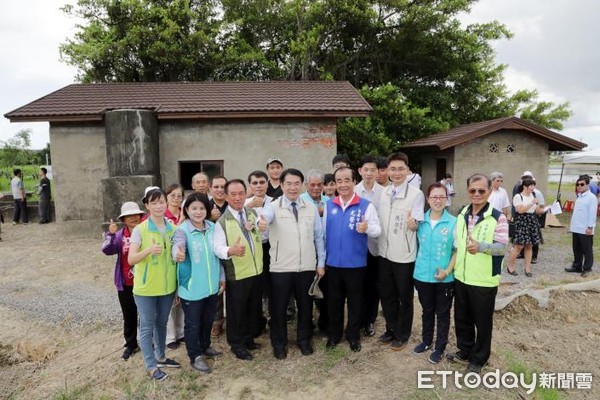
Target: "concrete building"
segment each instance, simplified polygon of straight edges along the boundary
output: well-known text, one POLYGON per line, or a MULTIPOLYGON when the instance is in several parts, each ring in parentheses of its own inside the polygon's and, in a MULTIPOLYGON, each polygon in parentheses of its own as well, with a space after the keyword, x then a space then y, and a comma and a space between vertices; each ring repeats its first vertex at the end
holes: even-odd
MULTIPOLYGON (((189 189, 192 175, 205 170, 210 176, 224 175, 228 178, 246 178, 250 170, 265 169, 267 159, 275 156, 283 160, 284 165, 301 169, 318 168, 328 172, 332 158, 336 153, 336 120, 341 117, 366 117, 373 110, 349 82, 194 82, 186 83, 162 82, 152 83, 77 84, 70 85, 6 114, 10 122, 48 121, 50 125, 50 145, 53 163, 56 215, 57 222, 76 221, 100 222, 118 216, 120 204, 125 201, 140 201, 145 186, 178 183, 189 189)), ((87 223, 95 229, 99 225, 87 223)))
POLYGON ((547 192, 549 152, 581 150, 586 144, 549 130, 516 117, 510 117, 464 125, 405 144, 402 148, 409 156, 411 166, 422 174, 422 191, 425 191, 430 183, 441 180, 445 173, 452 173, 456 195, 453 201, 453 212, 458 212, 463 204, 467 204, 466 179, 474 173, 490 174, 496 170, 504 174, 504 187, 510 195, 513 187, 524 171, 532 171, 538 187, 549 201, 553 195, 547 192))

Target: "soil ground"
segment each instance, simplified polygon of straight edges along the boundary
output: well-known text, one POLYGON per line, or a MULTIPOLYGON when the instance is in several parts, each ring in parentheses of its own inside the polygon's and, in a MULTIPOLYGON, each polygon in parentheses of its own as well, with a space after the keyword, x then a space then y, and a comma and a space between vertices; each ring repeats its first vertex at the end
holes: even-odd
MULTIPOLYGON (((495 315, 492 357, 484 372, 545 373, 592 373, 592 389, 537 389, 529 395, 523 387, 510 389, 458 388, 452 383, 443 389, 441 377, 434 378, 434 389, 417 389, 418 371, 465 371, 465 367, 445 360, 437 365, 429 364, 426 355, 413 355, 410 349, 420 342, 420 305, 415 297, 415 315, 412 338, 407 349, 399 352, 378 344, 376 338, 364 338, 361 353, 352 353, 344 342, 333 351, 325 351, 325 337, 317 335, 314 340, 315 354, 304 358, 294 345, 293 324, 289 328, 290 350, 287 360, 279 361, 273 358, 267 332, 257 340, 263 345, 251 362, 239 361, 229 352, 224 337, 212 343, 225 354, 213 364, 214 372, 208 375, 195 373, 188 365, 184 346, 166 354, 184 365, 180 370, 168 370, 168 380, 156 383, 148 379, 139 352, 126 362, 120 360, 122 342, 120 311, 112 281, 114 259, 100 254, 100 234, 93 238, 74 235, 55 223, 46 225, 3 226, 0 249, 0 399, 187 399, 191 398, 228 399, 316 398, 401 399, 460 399, 465 398, 508 399, 536 398, 541 399, 597 399, 600 395, 600 362, 600 293, 554 291, 548 308, 540 308, 533 298, 521 297, 495 315)), ((504 276, 499 297, 526 287, 541 288, 585 280, 577 275, 562 272, 571 258, 570 237, 565 228, 544 229, 545 244, 542 248, 539 263, 534 266, 534 278, 504 276)), ((456 350, 452 323, 448 351, 456 350)), ((384 329, 381 314, 376 325, 378 336, 384 329)), ((595 273, 586 280, 599 279, 595 273)), ((522 273, 522 260, 517 269, 522 273)))

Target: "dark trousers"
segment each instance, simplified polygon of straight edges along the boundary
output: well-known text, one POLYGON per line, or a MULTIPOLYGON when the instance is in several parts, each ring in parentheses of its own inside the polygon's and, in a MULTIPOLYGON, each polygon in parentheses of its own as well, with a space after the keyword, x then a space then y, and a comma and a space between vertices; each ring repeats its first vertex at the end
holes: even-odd
POLYGON ((329 326, 329 316, 328 293, 328 272, 320 279, 319 286, 323 294, 323 299, 315 299, 314 302, 319 312, 318 323, 317 321, 318 329, 323 333, 328 332, 329 326))
POLYGON ((468 356, 469 362, 482 366, 486 364, 490 356, 493 326, 493 319, 495 300, 498 288, 496 287, 483 287, 468 285, 456 280, 455 283, 455 302, 454 309, 455 327, 458 349, 466 356, 468 356))
POLYGON ((38 205, 38 209, 40 221, 40 223, 45 223, 50 222, 50 199, 40 199, 38 205))
POLYGON ((224 299, 225 293, 220 293, 222 294, 217 295, 216 305, 215 308, 216 310, 213 325, 214 326, 222 327, 224 323, 225 318, 224 307, 224 299))
POLYGON ((226 281, 227 303, 226 301, 227 319, 227 340, 233 351, 245 350, 248 344, 253 342, 253 338, 257 336, 260 332, 259 322, 262 312, 262 289, 260 275, 236 281, 226 281))
POLYGON ((262 285, 262 297, 266 299, 270 299, 270 280, 271 280, 269 272, 270 270, 270 244, 271 243, 267 242, 262 243, 263 255, 263 271, 261 275, 262 285))
POLYGON ((572 265, 574 268, 583 270, 584 271, 591 271, 593 264, 593 235, 588 235, 576 233, 572 233, 572 245, 574 257, 574 261, 572 265))
POLYGON ((409 340, 411 334, 414 310, 413 302, 414 296, 413 276, 414 268, 414 262, 408 263, 395 263, 385 258, 381 257, 379 275, 381 303, 386 322, 386 330, 394 332, 394 338, 403 342, 409 340))
POLYGON ((337 343, 341 340, 342 336, 344 321, 344 307, 346 300, 348 305, 348 320, 345 332, 346 339, 352 342, 360 340, 360 327, 363 299, 363 284, 366 268, 340 268, 327 266, 328 284, 328 306, 329 316, 328 335, 329 339, 337 343))
POLYGON ((308 295, 308 291, 311 285, 315 275, 315 271, 306 271, 302 272, 270 272, 271 294, 270 310, 271 318, 271 328, 270 332, 271 342, 274 349, 281 350, 288 344, 287 331, 287 302, 292 294, 295 298, 298 309, 297 316, 297 344, 310 344, 312 336, 312 298, 308 295))
POLYGON ((444 351, 447 344, 450 325, 450 312, 452 305, 454 294, 454 283, 436 283, 422 282, 418 280, 414 280, 414 284, 418 292, 419 301, 422 307, 422 342, 430 346, 433 342, 434 331, 436 331, 436 318, 437 320, 437 332, 435 346, 436 350, 444 351))
POLYGON ((197 357, 203 354, 205 350, 209 348, 211 344, 211 331, 213 322, 215 317, 216 309, 217 295, 216 294, 200 300, 192 301, 181 299, 182 308, 184 313, 184 331, 186 347, 188 356, 191 362, 194 362, 197 357))
POLYGON ((373 256, 369 251, 367 258, 367 264, 364 282, 364 298, 362 314, 362 321, 361 325, 365 327, 369 324, 375 322, 378 314, 379 306, 379 280, 378 276, 379 268, 379 257, 373 256))
POLYGON ((137 338, 138 315, 137 308, 133 294, 133 286, 124 286, 122 291, 118 291, 118 298, 121 308, 123 316, 123 321, 125 345, 123 346, 132 350, 138 347, 137 338))
POLYGON ((19 199, 14 199, 14 207, 13 222, 17 222, 16 223, 20 221, 24 223, 28 223, 28 217, 27 206, 26 201, 19 199))

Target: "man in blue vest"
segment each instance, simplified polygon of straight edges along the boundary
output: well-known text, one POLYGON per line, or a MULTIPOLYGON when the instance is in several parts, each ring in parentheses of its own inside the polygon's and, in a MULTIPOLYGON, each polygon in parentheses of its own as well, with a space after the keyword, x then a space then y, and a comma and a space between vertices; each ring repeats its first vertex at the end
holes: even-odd
POLYGON ((348 307, 348 321, 345 333, 346 338, 349 342, 351 350, 357 352, 361 350, 360 339, 360 330, 363 302, 363 283, 366 271, 368 247, 367 248, 368 237, 378 237, 381 232, 378 216, 374 206, 368 200, 361 198, 354 193, 355 180, 354 171, 348 167, 340 167, 333 173, 339 195, 327 201, 324 212, 323 221, 326 234, 326 263, 328 278, 328 295, 329 321, 327 349, 335 348, 342 338, 344 317, 344 305, 347 299, 348 307))

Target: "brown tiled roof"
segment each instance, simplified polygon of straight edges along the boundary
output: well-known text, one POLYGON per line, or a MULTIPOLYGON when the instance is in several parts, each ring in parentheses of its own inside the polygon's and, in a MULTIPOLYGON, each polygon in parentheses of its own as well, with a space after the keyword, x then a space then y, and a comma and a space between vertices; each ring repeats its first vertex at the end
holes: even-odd
POLYGON ((13 122, 30 121, 88 121, 101 120, 106 111, 121 109, 147 109, 155 111, 158 119, 235 118, 296 117, 329 117, 368 116, 373 110, 349 82, 295 81, 271 81, 269 82, 158 82, 136 83, 74 84, 67 86, 4 115, 13 122))
POLYGON ((505 118, 496 119, 459 126, 444 132, 437 133, 427 137, 406 144, 402 147, 408 148, 434 150, 443 150, 463 144, 480 137, 503 129, 518 130, 524 131, 530 134, 538 135, 549 142, 549 151, 581 150, 588 145, 519 118, 515 117, 507 117, 505 118))

